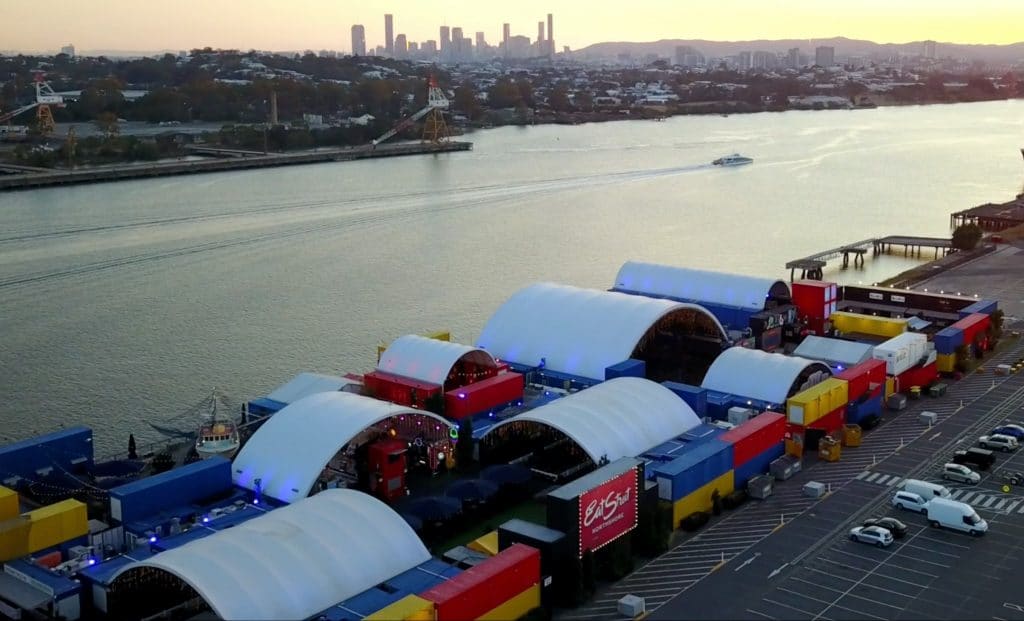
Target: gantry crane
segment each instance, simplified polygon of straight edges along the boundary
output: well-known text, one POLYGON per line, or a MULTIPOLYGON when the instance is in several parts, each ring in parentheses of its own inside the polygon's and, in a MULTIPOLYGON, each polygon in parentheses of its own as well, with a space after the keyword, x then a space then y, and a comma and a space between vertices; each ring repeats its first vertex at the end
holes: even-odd
POLYGON ((396 124, 393 128, 376 139, 372 141, 371 146, 375 148, 379 144, 393 137, 410 126, 423 117, 427 116, 424 128, 423 141, 436 144, 448 139, 449 135, 448 129, 444 119, 444 113, 449 107, 449 101, 444 95, 432 74, 428 81, 428 99, 426 107, 396 124))
POLYGON ((49 83, 45 81, 45 74, 37 72, 34 79, 36 92, 36 100, 32 103, 0 115, 0 123, 6 123, 15 117, 36 108, 38 130, 42 136, 48 135, 54 131, 55 127, 51 106, 63 107, 64 103, 63 97, 55 93, 49 83))

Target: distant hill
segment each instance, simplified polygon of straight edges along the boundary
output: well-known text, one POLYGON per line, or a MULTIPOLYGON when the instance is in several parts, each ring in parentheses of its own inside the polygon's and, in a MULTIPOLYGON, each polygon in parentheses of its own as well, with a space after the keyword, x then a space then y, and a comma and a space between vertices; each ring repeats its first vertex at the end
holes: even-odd
MULTIPOLYGON (((686 40, 678 39, 649 42, 605 42, 594 44, 573 52, 577 58, 591 59, 614 58, 623 53, 629 53, 638 58, 652 53, 664 57, 673 58, 677 46, 690 45, 706 57, 722 57, 735 55, 742 51, 764 51, 784 54, 791 48, 799 48, 802 53, 812 55, 817 46, 832 46, 839 57, 901 54, 913 55, 922 53, 923 41, 896 44, 892 43, 881 44, 870 41, 836 37, 821 39, 805 39, 730 41, 686 40)), ((936 46, 938 57, 960 57, 994 63, 1010 63, 1024 60, 1024 42, 1002 45, 985 45, 959 44, 938 42, 936 46)))

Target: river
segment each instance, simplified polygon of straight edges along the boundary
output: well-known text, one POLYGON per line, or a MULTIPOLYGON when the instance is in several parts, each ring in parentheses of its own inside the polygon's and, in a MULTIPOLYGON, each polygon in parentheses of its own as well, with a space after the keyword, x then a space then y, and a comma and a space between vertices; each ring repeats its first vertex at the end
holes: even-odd
MULTIPOLYGON (((1000 101, 975 104, 691 117, 569 126, 506 127, 469 134, 475 149, 467 153, 336 163, 48 189, 0 194, 0 439, 17 439, 75 423, 93 426, 99 452, 123 449, 128 432, 155 440, 146 422, 172 419, 216 388, 237 401, 260 396, 302 370, 339 374, 371 370, 377 344, 407 333, 450 330, 457 342, 472 344, 492 312, 518 288, 541 280, 608 289, 621 263, 631 259, 787 278, 786 261, 847 242, 884 234, 948 235, 948 213, 990 201, 1010 200, 1021 187, 1020 147, 1024 145, 1024 101, 1000 101), (711 168, 710 160, 734 152, 752 156, 754 165, 730 169, 711 168)), ((882 257, 857 270, 830 267, 825 276, 847 282, 880 280, 916 263, 901 257, 882 257)))

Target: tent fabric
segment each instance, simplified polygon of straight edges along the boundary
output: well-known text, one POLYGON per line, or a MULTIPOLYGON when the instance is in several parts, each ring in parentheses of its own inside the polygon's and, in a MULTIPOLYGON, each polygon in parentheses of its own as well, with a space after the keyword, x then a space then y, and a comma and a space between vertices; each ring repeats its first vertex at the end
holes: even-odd
POLYGON ((267 398, 287 405, 305 397, 320 392, 342 391, 346 386, 359 383, 352 380, 340 377, 308 372, 299 374, 270 393, 267 398))
POLYGON ((384 503, 362 492, 344 489, 330 489, 291 505, 124 567, 114 578, 134 568, 151 567, 171 573, 190 585, 210 606, 219 618, 230 620, 305 619, 431 559, 430 555, 417 535, 401 517, 384 503))
POLYGON ((562 432, 583 449, 596 464, 605 458, 611 462, 622 457, 636 457, 652 447, 679 436, 700 424, 700 419, 688 405, 668 389, 660 384, 641 378, 623 377, 610 380, 557 400, 528 412, 501 422, 488 430, 488 434, 506 424, 528 421, 539 423, 562 432))
POLYGON ((496 368, 496 364, 490 354, 478 348, 415 335, 405 335, 393 341, 383 353, 376 369, 380 371, 442 386, 455 363, 465 357, 481 365, 496 368))
POLYGON ((292 502, 308 496, 321 472, 340 450, 365 429, 394 416, 415 415, 431 417, 447 428, 452 427, 452 423, 433 413, 401 406, 364 396, 343 392, 321 392, 296 401, 270 417, 245 444, 233 462, 232 475, 235 484, 255 492, 258 486, 261 493, 284 502, 292 502))
POLYGON ((709 271, 632 261, 627 261, 620 269, 616 277, 613 290, 668 298, 678 300, 759 311, 765 309, 765 302, 769 297, 790 298, 789 286, 782 280, 709 271))
POLYGON ((732 347, 721 353, 708 370, 702 383, 702 387, 707 389, 766 402, 772 404, 783 404, 789 396, 794 383, 806 369, 810 368, 828 373, 830 369, 822 363, 794 356, 789 356, 738 347, 732 347))
POLYGON ((794 356, 845 366, 853 366, 872 358, 873 346, 863 343, 823 337, 812 335, 808 335, 793 352, 794 356))
POLYGON ((542 366, 547 370, 601 381, 605 379, 606 368, 630 358, 640 339, 663 317, 677 311, 692 310, 705 316, 708 322, 713 322, 724 340, 728 335, 719 321, 705 309, 696 305, 549 283, 538 283, 519 290, 490 317, 478 340, 478 346, 488 351, 497 359, 527 366, 542 366))

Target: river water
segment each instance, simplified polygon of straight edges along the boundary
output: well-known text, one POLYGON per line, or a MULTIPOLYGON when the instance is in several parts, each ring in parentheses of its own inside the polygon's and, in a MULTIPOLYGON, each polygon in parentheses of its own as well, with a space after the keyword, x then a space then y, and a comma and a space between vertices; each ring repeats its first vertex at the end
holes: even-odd
MULTIPOLYGON (((608 289, 621 263, 631 259, 787 278, 786 261, 855 240, 886 234, 948 235, 948 213, 989 201, 1009 200, 1021 188, 1020 146, 1024 146, 1024 101, 867 110, 689 117, 570 126, 509 127, 471 133, 474 149, 467 153, 347 162, 40 190, 0 194, 0 439, 16 439, 71 424, 93 425, 100 452, 123 449, 127 433, 155 440, 146 422, 172 419, 215 388, 238 401, 264 394, 299 371, 362 372, 373 368, 376 345, 406 333, 451 330, 455 341, 473 344, 491 313, 518 288, 541 280, 608 289), (710 160, 734 151, 756 158, 753 166, 713 169, 710 160)), ((915 263, 900 256, 869 259, 864 270, 830 268, 825 277, 845 282, 880 280, 915 263)))

